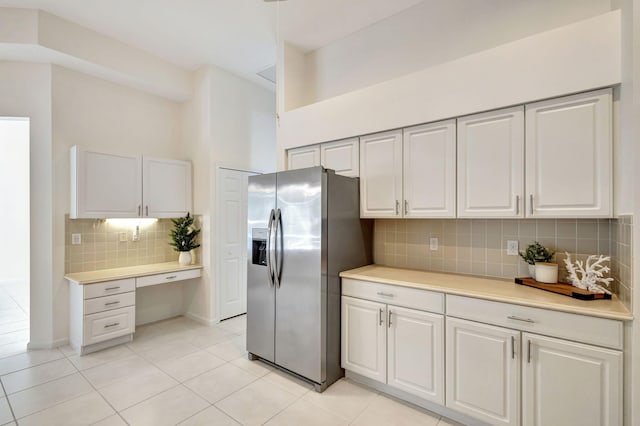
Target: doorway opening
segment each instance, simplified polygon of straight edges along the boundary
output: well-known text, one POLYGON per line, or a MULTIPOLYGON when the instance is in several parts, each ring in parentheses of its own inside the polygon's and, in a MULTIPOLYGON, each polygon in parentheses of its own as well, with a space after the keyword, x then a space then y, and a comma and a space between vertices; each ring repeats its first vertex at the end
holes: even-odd
POLYGON ((29 341, 30 329, 30 190, 29 168, 30 124, 29 118, 19 117, 0 117, 0 197, 2 201, 0 211, 0 225, 3 238, 0 247, 0 358, 25 351, 29 341))

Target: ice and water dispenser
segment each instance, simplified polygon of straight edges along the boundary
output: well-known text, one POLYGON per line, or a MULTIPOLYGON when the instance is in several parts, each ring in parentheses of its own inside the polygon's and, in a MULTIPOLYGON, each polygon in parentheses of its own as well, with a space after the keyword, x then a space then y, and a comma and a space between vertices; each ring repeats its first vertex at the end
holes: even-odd
POLYGON ((267 228, 252 228, 252 264, 267 266, 267 228))

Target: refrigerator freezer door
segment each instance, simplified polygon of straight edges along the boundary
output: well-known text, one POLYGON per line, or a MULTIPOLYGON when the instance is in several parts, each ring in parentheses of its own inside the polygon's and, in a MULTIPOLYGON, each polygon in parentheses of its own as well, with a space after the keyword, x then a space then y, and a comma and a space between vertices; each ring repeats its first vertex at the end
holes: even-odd
POLYGON ((324 382, 326 375, 325 367, 326 345, 326 266, 322 259, 326 259, 322 252, 326 245, 326 234, 322 234, 326 226, 326 175, 320 167, 307 169, 295 170, 277 174, 277 207, 280 211, 281 220, 278 233, 275 237, 277 249, 276 263, 280 278, 276 290, 275 363, 283 367, 318 383, 324 382))
MULTIPOLYGON (((275 359, 274 343, 275 339, 275 289, 269 278, 271 263, 268 259, 264 264, 253 264, 252 259, 252 239, 248 238, 247 289, 247 351, 273 363, 275 359)), ((270 219, 276 203, 276 174, 249 176, 248 199, 248 235, 253 235, 253 228, 266 229, 269 233, 269 226, 273 224, 270 219)), ((271 247, 266 247, 268 253, 271 247)), ((273 237, 266 240, 273 240, 273 237)))

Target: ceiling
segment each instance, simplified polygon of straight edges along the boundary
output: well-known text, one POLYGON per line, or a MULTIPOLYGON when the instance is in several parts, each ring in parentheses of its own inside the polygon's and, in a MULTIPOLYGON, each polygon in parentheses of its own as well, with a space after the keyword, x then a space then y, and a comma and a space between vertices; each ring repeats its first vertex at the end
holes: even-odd
POLYGON ((276 40, 285 40, 307 52, 321 47, 402 11, 424 0, 290 0, 275 2, 259 0, 0 0, 0 7, 32 8, 40 9, 109 36, 153 54, 176 65, 193 70, 205 64, 213 64, 252 79, 258 78, 255 74, 275 64, 276 40))

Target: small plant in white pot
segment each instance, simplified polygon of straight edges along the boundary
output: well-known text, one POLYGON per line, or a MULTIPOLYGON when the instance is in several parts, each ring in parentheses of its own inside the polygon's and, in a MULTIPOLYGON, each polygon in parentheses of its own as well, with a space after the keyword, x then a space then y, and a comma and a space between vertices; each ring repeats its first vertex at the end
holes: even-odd
POLYGON ((185 217, 181 217, 176 219, 171 219, 175 227, 170 232, 171 241, 169 244, 175 248, 173 249, 180 253, 178 261, 180 265, 185 266, 191 264, 192 260, 190 251, 201 246, 196 241, 201 230, 196 228, 193 225, 194 219, 188 212, 185 217))
MULTIPOLYGON (((529 272, 532 278, 538 280, 535 264, 539 263, 544 264, 543 268, 548 265, 554 265, 550 263, 554 256, 555 252, 545 247, 537 241, 534 241, 534 243, 527 246, 526 250, 519 252, 520 256, 529 266, 529 272)), ((557 280, 557 264, 556 266, 556 282, 557 280)))

